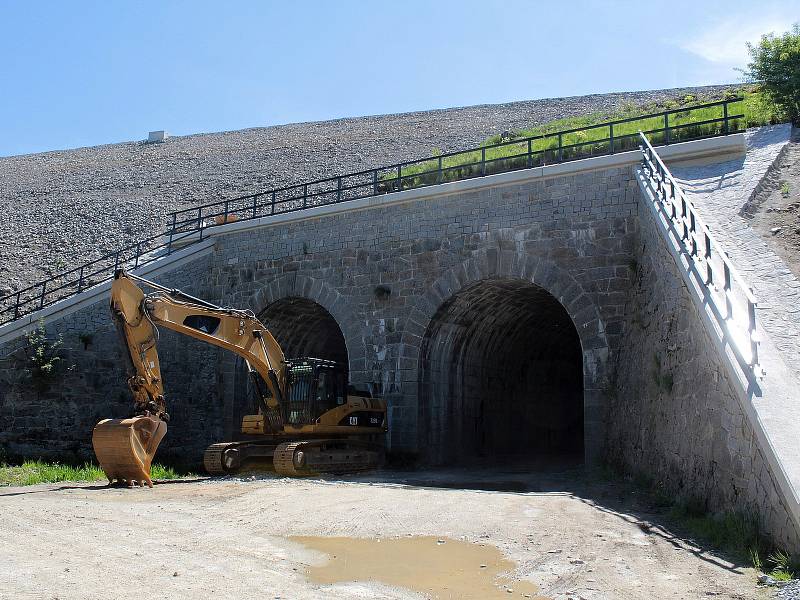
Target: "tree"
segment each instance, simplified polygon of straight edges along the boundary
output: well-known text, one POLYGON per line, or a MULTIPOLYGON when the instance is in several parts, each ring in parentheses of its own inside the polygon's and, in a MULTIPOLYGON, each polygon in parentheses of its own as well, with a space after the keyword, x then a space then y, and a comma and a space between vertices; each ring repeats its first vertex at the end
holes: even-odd
POLYGON ((787 117, 796 125, 800 125, 800 24, 795 24, 790 31, 778 36, 771 34, 763 36, 758 44, 747 44, 751 59, 747 69, 744 73, 747 78, 760 85, 764 93, 779 107, 785 111, 787 117))

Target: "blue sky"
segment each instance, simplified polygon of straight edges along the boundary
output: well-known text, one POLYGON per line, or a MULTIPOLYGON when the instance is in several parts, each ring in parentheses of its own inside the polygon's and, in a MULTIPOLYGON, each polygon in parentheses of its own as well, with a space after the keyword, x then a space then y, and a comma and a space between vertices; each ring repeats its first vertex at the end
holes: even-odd
POLYGON ((164 129, 175 135, 237 129, 283 123, 581 94, 732 82, 741 76, 733 69, 746 63, 745 43, 770 30, 783 31, 800 18, 800 0, 753 2, 695 0, 615 2, 484 0, 442 0, 254 2, 234 1, 72 1, 0 0, 0 156, 141 139, 151 130, 164 129))

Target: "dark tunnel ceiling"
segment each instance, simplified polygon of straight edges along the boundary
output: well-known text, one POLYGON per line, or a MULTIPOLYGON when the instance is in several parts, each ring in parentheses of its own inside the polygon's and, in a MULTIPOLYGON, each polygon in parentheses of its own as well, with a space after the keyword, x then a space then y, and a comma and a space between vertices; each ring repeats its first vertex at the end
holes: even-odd
POLYGON ((287 358, 295 358, 308 356, 338 361, 347 366, 348 356, 344 337, 336 321, 330 313, 320 305, 310 300, 299 298, 286 298, 271 304, 259 315, 260 319, 272 333, 282 348, 287 358))

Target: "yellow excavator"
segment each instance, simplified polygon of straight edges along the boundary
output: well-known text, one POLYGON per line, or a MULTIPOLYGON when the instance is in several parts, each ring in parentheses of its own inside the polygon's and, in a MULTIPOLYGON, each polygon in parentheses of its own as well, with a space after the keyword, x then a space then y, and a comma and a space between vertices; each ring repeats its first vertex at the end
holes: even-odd
POLYGON ((112 315, 125 346, 129 372, 128 385, 134 396, 134 416, 124 419, 104 419, 95 426, 92 439, 95 454, 110 484, 152 486, 150 470, 154 455, 167 430, 168 416, 157 348, 158 325, 233 352, 244 359, 253 381, 259 414, 243 416, 239 439, 211 445, 204 453, 204 467, 211 474, 234 473, 249 460, 271 458, 277 473, 289 476, 365 471, 379 467, 383 460, 383 437, 387 430, 386 402, 348 387, 344 365, 320 358, 286 359, 277 341, 251 311, 220 307, 175 289, 168 288, 118 269, 111 288, 112 315), (146 294, 137 283, 154 290, 146 294))

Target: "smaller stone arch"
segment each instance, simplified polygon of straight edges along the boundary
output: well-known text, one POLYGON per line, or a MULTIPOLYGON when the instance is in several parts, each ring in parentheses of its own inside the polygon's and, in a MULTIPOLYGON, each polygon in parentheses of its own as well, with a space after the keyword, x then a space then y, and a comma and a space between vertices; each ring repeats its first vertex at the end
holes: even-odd
MULTIPOLYGON (((353 341, 360 337, 353 334, 355 321, 347 310, 347 306, 340 294, 323 280, 292 273, 262 284, 249 298, 246 303, 258 318, 262 320, 281 345, 287 357, 313 356, 342 362, 349 372, 352 359, 350 348, 353 341)), ((228 352, 220 356, 221 390, 225 408, 226 436, 235 440, 243 414, 250 414, 252 402, 249 377, 246 372, 244 363, 228 352)))
POLYGON ((290 273, 260 285, 257 291, 251 295, 247 303, 252 309, 256 315, 260 315, 271 305, 279 301, 289 298, 294 298, 314 302, 327 311, 336 323, 344 336, 350 368, 354 368, 353 361, 363 357, 363 353, 359 321, 346 300, 338 291, 324 280, 296 273, 290 273))

